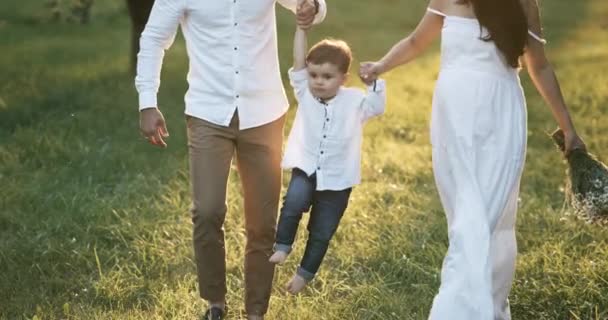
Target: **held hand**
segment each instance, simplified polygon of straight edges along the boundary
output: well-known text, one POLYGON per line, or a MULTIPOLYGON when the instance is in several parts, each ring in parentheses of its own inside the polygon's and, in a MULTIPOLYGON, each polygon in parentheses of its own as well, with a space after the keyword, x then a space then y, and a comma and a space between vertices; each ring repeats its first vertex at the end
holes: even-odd
POLYGON ((310 29, 312 27, 313 23, 316 13, 316 9, 315 0, 298 0, 297 5, 296 16, 297 20, 297 24, 301 29, 306 30, 310 29))
POLYGON ((143 136, 152 144, 161 147, 165 148, 167 145, 163 139, 169 136, 166 126, 165 120, 161 112, 156 108, 148 108, 140 111, 140 131, 143 136))
POLYGON ((380 63, 376 62, 364 62, 360 64, 359 75, 361 81, 368 85, 372 84, 378 78, 381 73, 381 67, 380 63))
POLYGON ((565 134, 565 155, 567 156, 573 151, 578 149, 584 151, 586 151, 586 146, 584 142, 582 140, 576 133, 577 132, 570 132, 572 133, 565 134))

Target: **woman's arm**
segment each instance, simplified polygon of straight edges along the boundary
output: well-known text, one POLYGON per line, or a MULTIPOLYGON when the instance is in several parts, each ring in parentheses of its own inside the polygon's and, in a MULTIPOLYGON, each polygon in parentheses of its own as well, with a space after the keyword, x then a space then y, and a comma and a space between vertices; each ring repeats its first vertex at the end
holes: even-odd
MULTIPOLYGON (((408 63, 417 57, 440 35, 443 24, 443 17, 433 13, 427 12, 423 17, 416 28, 411 34, 394 45, 382 59, 376 62, 371 62, 362 63, 360 73, 362 80, 368 84, 374 81, 381 74, 401 65, 408 63)), ((442 10, 444 0, 431 0, 429 4, 430 8, 442 10)))
MULTIPOLYGON (((551 109, 553 116, 564 133, 566 138, 566 154, 575 149, 581 148, 585 149, 585 145, 577 135, 576 131, 562 94, 559 83, 556 77, 553 69, 546 57, 543 43, 529 35, 528 43, 524 55, 525 66, 536 88, 551 109)), ((542 36, 542 31, 538 6, 536 0, 523 0, 525 10, 527 15, 529 28, 535 34, 542 36)))

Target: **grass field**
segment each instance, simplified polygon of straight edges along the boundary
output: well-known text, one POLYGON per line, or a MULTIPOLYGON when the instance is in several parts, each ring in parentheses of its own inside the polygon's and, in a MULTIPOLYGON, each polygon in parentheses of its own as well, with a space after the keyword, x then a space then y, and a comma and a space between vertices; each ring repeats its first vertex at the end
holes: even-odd
MULTIPOLYGON (((159 100, 172 134, 164 151, 149 146, 139 137, 136 93, 128 69, 129 23, 123 1, 111 0, 95 3, 92 23, 86 26, 50 22, 40 0, 0 1, 0 246, 0 319, 195 319, 206 307, 198 297, 191 244, 190 202, 183 108, 187 62, 183 39, 179 38, 166 56, 159 100)), ((445 219, 433 184, 428 129, 431 96, 438 69, 438 45, 418 60, 387 75, 389 98, 387 114, 366 127, 363 164, 363 184, 354 190, 351 203, 316 281, 298 298, 286 294, 282 288, 296 267, 297 257, 278 269, 268 319, 425 319, 439 284, 439 271, 447 245, 445 219)), ((545 133, 556 128, 548 110, 522 71, 529 107, 529 145, 518 219, 519 258, 511 300, 514 320, 608 319, 608 229, 585 224, 566 214, 562 191, 565 165, 545 133)), ((608 2, 601 0, 545 0, 541 2, 548 51, 579 130, 591 150, 608 159, 608 2)), ((375 59, 415 27, 427 1, 376 0, 372 1, 330 0, 327 22, 313 31, 311 41, 327 36, 342 38, 351 43, 357 60, 375 59)), ((243 266, 244 236, 239 178, 235 172, 230 176, 227 231, 229 303, 232 319, 239 319, 243 304, 243 266)), ((292 16, 278 8, 282 71, 291 64, 292 16)), ((301 256, 304 236, 301 232, 294 257, 301 256)), ((353 76, 350 84, 362 86, 353 76)))

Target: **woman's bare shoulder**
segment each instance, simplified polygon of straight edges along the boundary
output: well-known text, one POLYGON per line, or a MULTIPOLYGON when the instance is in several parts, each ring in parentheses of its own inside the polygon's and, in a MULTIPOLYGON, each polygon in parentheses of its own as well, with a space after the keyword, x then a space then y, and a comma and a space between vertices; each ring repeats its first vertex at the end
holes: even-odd
POLYGON ((524 12, 528 18, 530 18, 538 15, 539 8, 538 7, 538 1, 536 0, 520 0, 520 2, 524 11, 524 12))
POLYGON ((433 3, 434 1, 439 8, 439 10, 449 15, 460 16, 464 17, 475 18, 473 8, 470 2, 459 0, 432 0, 433 3))
POLYGON ((539 11, 538 0, 520 0, 529 25, 529 29, 538 34, 542 33, 541 32, 540 12, 539 11))
POLYGON ((451 3, 457 0, 430 0, 429 2, 429 6, 437 10, 444 11, 449 11, 451 3))

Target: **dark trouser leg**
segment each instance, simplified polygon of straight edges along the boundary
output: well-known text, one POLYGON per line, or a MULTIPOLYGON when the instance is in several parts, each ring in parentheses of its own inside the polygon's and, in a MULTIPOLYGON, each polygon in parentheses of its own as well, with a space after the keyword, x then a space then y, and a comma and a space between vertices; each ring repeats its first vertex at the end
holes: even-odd
POLYGON ((278 224, 276 237, 275 250, 283 251, 288 253, 290 252, 297 233, 298 226, 304 212, 308 211, 311 205, 312 197, 315 187, 315 183, 314 178, 309 178, 301 169, 293 168, 291 178, 282 206, 278 224))
POLYGON ((313 201, 311 214, 308 226, 309 236, 304 255, 297 273, 309 282, 317 272, 322 261, 327 251, 330 241, 337 229, 340 221, 347 207, 349 197, 352 189, 350 189, 339 191, 316 191, 313 197, 313 201))

